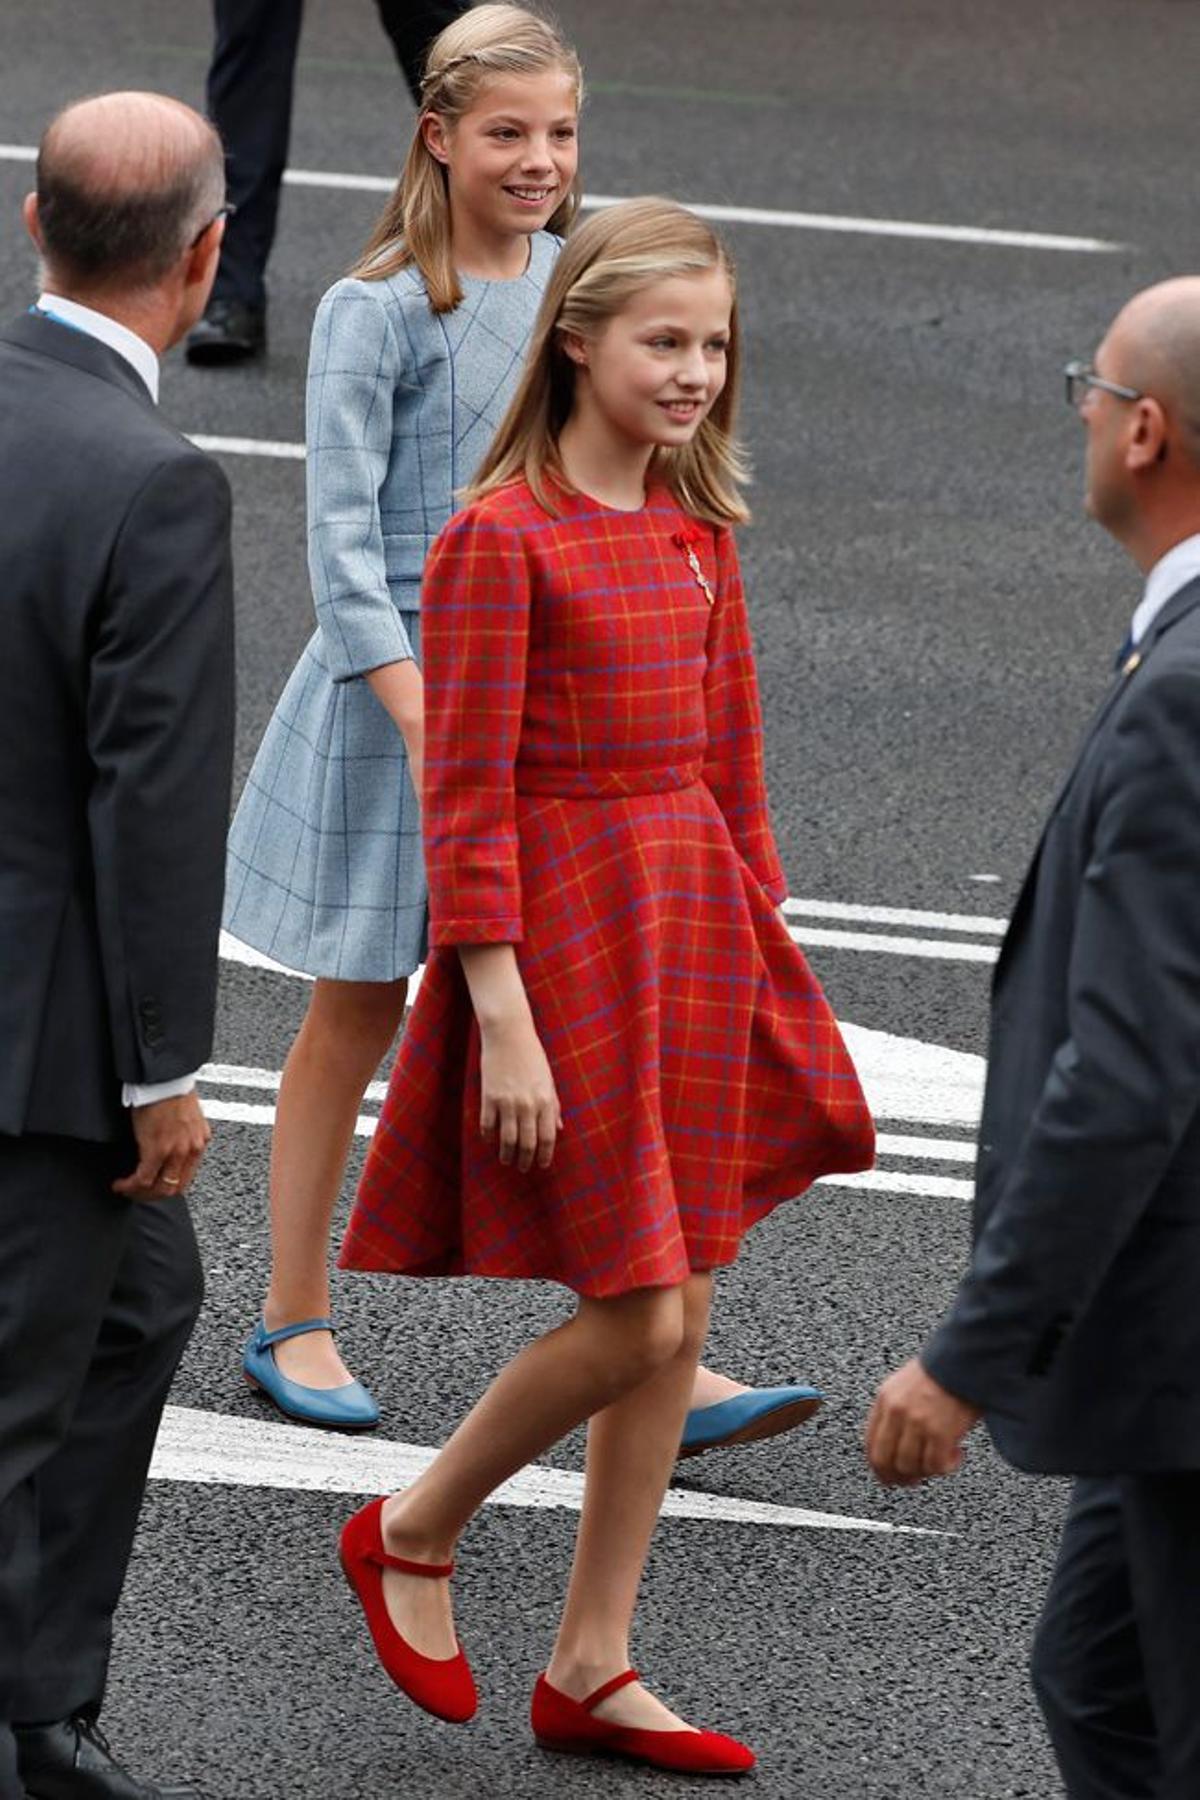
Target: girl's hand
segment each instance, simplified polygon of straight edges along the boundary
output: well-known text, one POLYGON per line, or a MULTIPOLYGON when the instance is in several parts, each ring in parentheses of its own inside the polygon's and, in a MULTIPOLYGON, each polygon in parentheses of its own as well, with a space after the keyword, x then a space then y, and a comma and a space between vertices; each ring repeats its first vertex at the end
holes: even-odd
POLYGON ((408 659, 400 662, 384 665, 368 672, 365 678, 374 695, 385 708, 405 743, 413 785, 419 802, 422 796, 424 749, 424 713, 422 676, 414 660, 408 659))
POLYGON ((520 1017, 481 1026, 481 1133, 485 1138, 497 1133, 500 1162, 527 1171, 536 1163, 541 1169, 551 1166, 557 1134, 562 1128, 562 1114, 549 1065, 531 1017, 520 1017))

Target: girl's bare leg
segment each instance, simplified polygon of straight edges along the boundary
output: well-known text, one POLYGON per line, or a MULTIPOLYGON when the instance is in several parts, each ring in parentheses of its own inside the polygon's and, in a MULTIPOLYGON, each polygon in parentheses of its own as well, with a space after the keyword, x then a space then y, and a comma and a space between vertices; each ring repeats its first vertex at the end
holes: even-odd
MULTIPOLYGON (((497 1487, 583 1421, 678 1362, 685 1331, 683 1289, 641 1289, 609 1300, 581 1300, 575 1317, 526 1348, 503 1370, 418 1480, 386 1503, 382 1518, 385 1547, 393 1554, 432 1564, 451 1560, 462 1528, 497 1487)), ((417 1650, 433 1658, 453 1655, 455 1642, 448 1584, 387 1570, 383 1587, 394 1624, 417 1650)), ((663 1487, 679 1442, 688 1383, 678 1376, 678 1418, 660 1424, 675 1435, 662 1449, 663 1487)), ((626 1443, 625 1449, 641 1463, 639 1448, 626 1443)), ((692 1366, 704 1335, 701 1330, 692 1355, 692 1366)))
MULTIPOLYGON (((712 1287, 712 1275, 693 1275, 683 1288, 684 1330, 678 1352, 648 1379, 593 1416, 589 1428, 585 1496, 568 1594, 558 1636, 546 1675, 553 1686, 576 1699, 583 1699, 602 1682, 629 1666, 629 1633, 647 1552, 673 1467, 699 1356, 707 1331, 712 1287)), ((597 1716, 645 1729, 689 1728, 641 1685, 622 1689, 596 1708, 597 1716)))
MULTIPOLYGON (((407 995, 406 980, 387 983, 316 981, 307 1013, 284 1065, 272 1141, 269 1184, 272 1248, 270 1283, 262 1312, 268 1329, 330 1314, 329 1241, 331 1226, 364 1093, 401 1023, 407 995)), ((338 1387, 351 1379, 328 1331, 286 1341, 275 1348, 276 1363, 287 1378, 312 1388, 338 1387)))
POLYGON ((704 1365, 699 1365, 696 1370, 694 1385, 689 1404, 693 1408, 702 1408, 722 1402, 749 1390, 748 1385, 711 1369, 704 1365))

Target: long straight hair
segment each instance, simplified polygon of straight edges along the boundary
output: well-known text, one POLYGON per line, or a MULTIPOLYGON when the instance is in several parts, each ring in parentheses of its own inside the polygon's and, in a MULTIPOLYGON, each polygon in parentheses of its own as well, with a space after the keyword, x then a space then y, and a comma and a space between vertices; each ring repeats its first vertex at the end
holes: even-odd
POLYGON ((563 334, 593 339, 642 289, 658 281, 723 269, 729 280, 733 299, 725 386, 688 445, 655 450, 649 473, 667 485, 687 512, 712 523, 744 522, 750 515, 739 489, 749 478, 748 463, 735 435, 741 355, 734 265, 723 243, 705 222, 674 201, 640 197, 601 210, 574 233, 559 256, 542 299, 523 376, 494 439, 466 495, 468 502, 522 477, 547 513, 556 513, 548 479, 568 491, 558 440, 573 408, 577 367, 564 349, 563 334))
MULTIPOLYGON (((578 57, 551 22, 516 4, 490 3, 471 8, 443 30, 428 51, 416 129, 399 180, 350 275, 362 279, 381 279, 412 265, 423 277, 434 313, 452 312, 464 295, 453 262, 448 172, 425 144, 424 119, 435 114, 449 131, 475 106, 488 81, 502 75, 533 76, 559 69, 573 81, 577 110, 583 103, 582 72, 578 57)), ((578 210, 581 194, 578 176, 545 227, 564 236, 578 210)))

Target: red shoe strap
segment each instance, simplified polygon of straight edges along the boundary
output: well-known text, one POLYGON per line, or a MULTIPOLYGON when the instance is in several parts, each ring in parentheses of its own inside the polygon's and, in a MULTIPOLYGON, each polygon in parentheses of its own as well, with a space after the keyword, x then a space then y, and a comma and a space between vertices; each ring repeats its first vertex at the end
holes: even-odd
POLYGON ((630 1668, 606 1681, 580 1703, 585 1710, 591 1711, 611 1695, 619 1690, 640 1680, 639 1672, 630 1668))
POLYGON ((445 1564, 425 1564, 394 1556, 381 1550, 373 1554, 372 1560, 382 1567, 391 1568, 410 1575, 435 1579, 444 1579, 453 1575, 455 1566, 453 1562, 445 1564))

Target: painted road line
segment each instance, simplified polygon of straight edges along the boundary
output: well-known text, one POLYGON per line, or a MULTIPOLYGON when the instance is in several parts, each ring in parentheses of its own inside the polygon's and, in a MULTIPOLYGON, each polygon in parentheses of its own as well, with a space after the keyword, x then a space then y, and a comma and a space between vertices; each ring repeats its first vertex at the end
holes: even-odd
MULTIPOLYGON (((880 1154, 929 1161, 950 1161, 974 1163, 975 1147, 972 1141, 887 1134, 877 1136, 877 1149, 880 1154)), ((247 1066, 208 1064, 200 1072, 199 1080, 205 1085, 234 1087, 246 1090, 279 1092, 281 1077, 279 1072, 247 1066)), ((387 1083, 375 1081, 369 1084, 364 1099, 381 1104, 387 1093, 387 1083)), ((262 1122, 256 1116, 244 1122, 262 1122)))
POLYGON ((222 929, 219 941, 219 954, 222 959, 249 967, 263 969, 273 973, 311 982, 314 977, 288 967, 238 940, 222 929))
MULTIPOLYGON (((1029 231, 749 207, 687 201, 688 209, 712 221, 763 227, 993 247, 1081 254, 1115 254, 1129 249, 1124 243, 1089 237, 1029 231)), ((380 176, 347 172, 288 169, 282 179, 291 187, 390 195, 396 186, 396 176, 380 176)), ((0 144, 0 161, 31 163, 37 158, 34 145, 0 144)), ((601 209, 620 203, 622 196, 586 195, 583 202, 584 209, 601 209)))
POLYGON ((905 1195, 925 1198, 970 1201, 974 1195, 974 1183, 971 1179, 874 1169, 863 1173, 823 1176, 815 1186, 845 1188, 891 1195, 905 1195))
MULTIPOLYGON (((229 1086, 252 1090, 279 1091, 282 1072, 251 1066, 216 1064, 207 1064, 198 1072, 201 1083, 222 1086, 229 1086)), ((368 1085, 364 1098, 370 1101, 382 1102, 387 1093, 387 1083, 376 1081, 368 1085)))
POLYGON ((925 959, 994 964, 999 956, 998 946, 945 939, 934 940, 817 928, 788 926, 789 932, 794 942, 806 947, 840 949, 925 959))
MULTIPOLYGON (((971 1199, 974 1189, 971 1180, 877 1168, 867 1172, 824 1177, 815 1185, 846 1187, 872 1192, 912 1195, 936 1199, 971 1199)), ((210 1122, 242 1124, 262 1128, 273 1127, 276 1108, 268 1104, 225 1100, 202 1096, 204 1114, 210 1122)), ((378 1127, 378 1117, 371 1115, 358 1115, 354 1135, 370 1139, 378 1127)), ((910 1158, 917 1154, 935 1161, 940 1140, 930 1139, 920 1152, 905 1151, 901 1153, 910 1158)), ((887 1155, 886 1141, 880 1141, 879 1154, 887 1155)), ((969 1160, 956 1155, 953 1160, 969 1160)))
MULTIPOLYGON (((271 1104, 213 1099, 205 1095, 200 1098, 206 1118, 211 1122, 235 1123, 267 1128, 274 1127, 276 1108, 271 1104)), ((369 1138, 373 1136, 378 1124, 377 1116, 363 1114, 356 1119, 355 1136, 369 1138)))
MULTIPOLYGON (((313 1429, 168 1405, 165 1410, 150 1472, 151 1480, 358 1495, 385 1493, 408 1486, 434 1459, 437 1449, 379 1438, 353 1439, 313 1429)), ((670 1490, 661 1509, 665 1518, 804 1529, 929 1537, 948 1535, 930 1530, 695 1491, 670 1490)), ((580 1511, 583 1491, 583 1475, 533 1465, 499 1488, 487 1504, 580 1511)))
MULTIPOLYGON (((787 211, 688 201, 683 202, 691 212, 716 222, 927 241, 936 241, 1002 248, 1020 248, 1062 253, 1111 254, 1127 250, 1127 245, 1109 240, 1047 233, 797 211, 787 211)), ((587 195, 583 201, 584 208, 603 208, 622 203, 619 196, 587 195)))
POLYGON ((953 1140, 933 1137, 876 1133, 876 1150, 878 1155, 925 1161, 941 1161, 974 1165, 976 1154, 975 1143, 965 1140, 953 1140))
MULTIPOLYGON (((981 1109, 985 1071, 983 1056, 844 1022, 840 1026, 874 1117, 879 1121, 977 1128, 981 1109)), ((281 1072, 252 1066, 209 1064, 199 1074, 204 1084, 277 1093, 281 1072)), ((367 1088, 366 1099, 379 1103, 385 1097, 386 1085, 375 1081, 367 1088)), ((248 1115, 242 1122, 270 1123, 270 1117, 248 1115)), ((937 1151, 929 1152, 931 1160, 937 1160, 937 1151)))
MULTIPOLYGON (((789 934, 796 943, 809 948, 827 948, 860 953, 874 953, 923 959, 969 962, 990 965, 996 962, 999 952, 996 945, 970 943, 955 939, 916 938, 884 933, 863 933, 803 925, 788 926, 789 934)), ((313 978, 290 969, 222 932, 219 952, 223 959, 306 980, 313 978)), ((419 978, 419 970, 410 982, 410 999, 419 978)))
POLYGON ((807 918, 819 918, 858 923, 921 927, 932 930, 1002 937, 1008 928, 1008 919, 969 914, 950 913, 789 897, 783 904, 784 915, 807 918))
POLYGON ((229 454, 303 461, 306 457, 306 447, 303 443, 235 437, 229 437, 189 434, 191 443, 212 454, 229 454))
MULTIPOLYGON (((942 1161, 974 1164, 976 1151, 974 1142, 908 1135, 877 1134, 876 1147, 878 1155, 926 1161, 942 1161)), ((200 1071, 199 1079, 203 1085, 232 1086, 244 1089, 278 1092, 281 1075, 269 1070, 227 1065, 208 1065, 200 1071)), ((205 1099, 205 1111, 211 1117, 233 1122, 273 1124, 275 1108, 257 1103, 205 1099)), ((372 1082, 364 1098, 382 1103, 387 1091, 384 1082, 372 1082)), ((369 1115, 361 1115, 357 1122, 358 1134, 366 1136, 372 1135, 375 1119, 369 1115)))
POLYGON ((928 1125, 977 1127, 981 1113, 986 1064, 982 1056, 919 1040, 858 1026, 842 1021, 840 1027, 865 1092, 870 1110, 877 1121, 909 1121, 928 1125))

